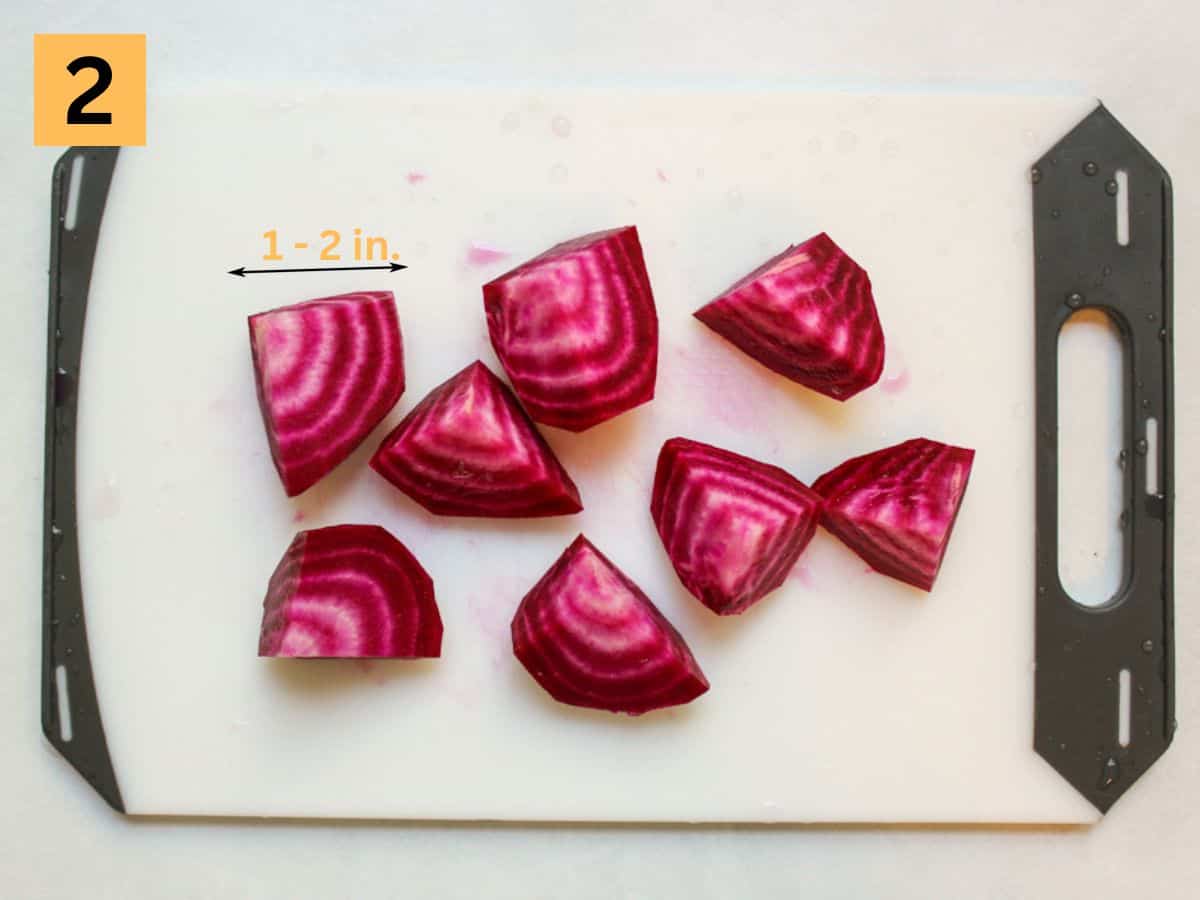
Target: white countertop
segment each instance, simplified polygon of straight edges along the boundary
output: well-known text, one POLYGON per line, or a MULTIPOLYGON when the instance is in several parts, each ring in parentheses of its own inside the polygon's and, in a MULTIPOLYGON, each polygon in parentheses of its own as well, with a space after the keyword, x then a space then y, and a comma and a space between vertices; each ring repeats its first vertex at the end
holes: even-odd
POLYGON ((1200 625, 1193 586, 1200 577, 1195 494, 1200 456, 1200 365, 1186 350, 1196 341, 1198 271, 1187 251, 1200 236, 1200 207, 1191 195, 1191 168, 1199 158, 1200 10, 1183 0, 1036 3, 859 0, 840 4, 718 2, 477 4, 455 0, 435 4, 323 5, 299 12, 218 0, 173 11, 138 0, 114 10, 95 3, 47 4, 10 10, 0 44, 8 89, 0 100, 0 157, 10 190, 0 231, 6 249, 8 318, 0 334, 0 375, 7 386, 0 428, 6 478, 0 479, 0 557, 5 585, 0 601, 7 627, 0 632, 0 706, 10 724, 0 751, 0 789, 7 811, 0 829, 0 893, 13 897, 629 897, 868 897, 1195 896, 1199 877, 1200 743, 1193 736, 1200 708, 1191 686, 1200 670, 1200 625), (35 32, 126 32, 148 33, 149 79, 157 92, 199 89, 217 79, 285 83, 394 84, 407 79, 719 83, 1082 90, 1098 95, 1171 171, 1175 187, 1177 395, 1177 734, 1173 747, 1094 830, 555 827, 131 820, 112 814, 41 737, 38 710, 42 408, 49 175, 57 150, 31 147, 31 35, 35 32))

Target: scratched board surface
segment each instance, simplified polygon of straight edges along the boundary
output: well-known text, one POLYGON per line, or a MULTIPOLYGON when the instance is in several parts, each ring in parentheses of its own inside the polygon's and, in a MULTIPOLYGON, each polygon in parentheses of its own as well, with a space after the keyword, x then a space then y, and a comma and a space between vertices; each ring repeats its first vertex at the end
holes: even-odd
POLYGON ((80 391, 80 522, 84 591, 100 701, 122 794, 134 813, 429 818, 672 821, 890 821, 1090 822, 1097 814, 1031 751, 1033 655, 1032 316, 1028 164, 1089 109, 1081 98, 771 94, 429 91, 306 99, 240 96, 176 98, 157 107, 151 146, 121 153, 105 218, 88 317, 80 391), (571 235, 623 224, 638 225, 662 321, 657 399, 581 436, 546 428, 546 436, 579 485, 586 510, 576 517, 522 522, 434 518, 365 467, 377 442, 427 391, 477 357, 499 371, 487 339, 479 285, 514 264, 571 235), (660 547, 647 510, 657 448, 672 435, 687 435, 782 465, 807 482, 846 457, 920 434, 978 448, 977 464, 938 585, 929 596, 877 575, 827 535, 820 532, 784 587, 741 617, 718 619, 682 590, 660 547), (276 305, 354 289, 393 289, 404 329, 408 390, 386 422, 331 476, 298 499, 286 499, 272 467, 255 400, 244 316, 276 305), (628 719, 551 702, 511 657, 507 626, 522 595, 580 531, 624 569, 684 633, 713 687, 689 707, 628 719), (379 522, 410 546, 434 577, 446 630, 442 660, 421 662, 265 661, 254 655, 266 581, 295 530, 342 522, 379 522), (889 350, 882 383, 842 406, 759 368, 692 319, 690 312, 771 254, 825 229, 870 271, 889 350), (315 266, 336 229, 344 264, 354 263, 354 232, 383 239, 407 270, 230 277, 232 267, 315 266), (283 261, 262 262, 273 229, 283 261))

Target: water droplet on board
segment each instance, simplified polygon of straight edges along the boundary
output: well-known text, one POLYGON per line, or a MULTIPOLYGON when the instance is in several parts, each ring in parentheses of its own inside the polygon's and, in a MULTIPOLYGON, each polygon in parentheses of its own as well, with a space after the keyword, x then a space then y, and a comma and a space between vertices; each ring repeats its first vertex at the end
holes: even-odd
POLYGON ((1118 527, 1121 529, 1125 529, 1128 525, 1128 510, 1123 510, 1120 514, 1118 520, 1118 527))
POLYGON ((1112 180, 1110 180, 1105 183, 1105 193, 1111 196, 1115 196, 1118 193, 1119 189, 1117 182, 1112 180))
POLYGON ((1159 340, 1165 340, 1167 337, 1167 331, 1165 328, 1161 328, 1158 333, 1159 340))
POLYGON ((1084 296, 1080 293, 1076 291, 1068 294, 1066 300, 1067 305, 1073 308, 1078 308, 1082 306, 1085 300, 1084 296))
POLYGON ((1146 320, 1152 322, 1156 321, 1156 314, 1152 312, 1146 314, 1146 320))
POLYGON ((1059 219, 1061 216, 1061 210, 1057 208, 1051 209, 1050 215, 1052 219, 1059 219))
POLYGON ((1090 177, 1097 174, 1099 169, 1098 165, 1093 161, 1088 161, 1083 164, 1082 170, 1084 174, 1090 177))
POLYGON ((80 624, 82 616, 80 612, 77 612, 72 615, 71 620, 73 624, 80 624))
POLYGON ((565 138, 570 136, 573 127, 570 119, 563 115, 555 115, 551 122, 551 128, 556 137, 565 138))
POLYGON ((1098 782, 1098 788, 1102 790, 1106 790, 1118 781, 1121 774, 1119 764, 1115 757, 1109 756, 1102 766, 1100 776, 1098 782))
POLYGON ((68 657, 73 655, 73 648, 69 647, 65 648, 64 653, 68 657))
POLYGON ((1107 277, 1111 275, 1113 270, 1111 265, 1105 265, 1102 269, 1102 274, 1107 277))
POLYGON ((1036 185, 1042 180, 1042 173, 1039 167, 1035 166, 1030 171, 1030 175, 1029 175, 1031 183, 1036 185))
POLYGON ((1137 454, 1143 456, 1147 454, 1148 450, 1148 443, 1144 438, 1138 440, 1135 444, 1135 450, 1137 454))
POLYGON ((1123 471, 1127 467, 1128 461, 1128 454, 1127 450, 1123 449, 1118 453, 1117 462, 1118 468, 1123 471))
POLYGON ((1145 639, 1141 645, 1143 652, 1149 654, 1153 652, 1155 645, 1153 639, 1145 639))

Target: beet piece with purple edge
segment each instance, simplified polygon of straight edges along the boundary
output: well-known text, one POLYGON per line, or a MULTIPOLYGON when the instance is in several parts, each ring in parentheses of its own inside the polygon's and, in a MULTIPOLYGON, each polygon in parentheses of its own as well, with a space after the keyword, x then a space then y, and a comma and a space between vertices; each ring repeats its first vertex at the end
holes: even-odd
POLYGON ((483 286, 484 305, 491 342, 521 402, 535 422, 580 432, 654 398, 658 347, 658 320, 653 296, 636 228, 631 226, 585 235, 555 246, 483 286))
POLYGON ((694 314, 699 320, 761 364, 787 378, 842 402, 877 382, 884 366, 885 344, 874 301, 870 279, 865 271, 826 235, 822 233, 773 257, 694 314))
POLYGON ((975 451, 919 438, 848 460, 820 477, 812 487, 825 499, 821 524, 839 538, 875 570, 930 592, 943 560, 972 469, 975 451))
POLYGON ((784 470, 732 452, 684 438, 674 438, 664 443, 658 458, 650 511, 665 549, 683 585, 706 606, 720 615, 740 614, 782 584, 815 532, 822 501, 820 496, 784 470))
POLYGON ((483 363, 476 361, 430 392, 383 441, 369 463, 384 478, 429 511, 439 515, 508 518, 543 517, 572 514, 583 510, 577 487, 507 387, 483 363))
POLYGON ((406 547, 382 527, 371 525, 341 525, 298 532, 272 575, 265 599, 259 646, 259 656, 302 658, 415 658, 440 656, 443 628, 430 576, 406 547))
POLYGON ((708 690, 709 685, 682 637, 643 592, 581 534, 521 601, 511 626, 514 655, 541 687, 563 704, 635 715, 690 702, 708 690))
POLYGON ((248 325, 259 402, 273 461, 288 496, 300 495, 351 454, 393 407, 405 389, 403 348, 395 302, 391 291, 353 293, 316 299, 249 316, 248 325))

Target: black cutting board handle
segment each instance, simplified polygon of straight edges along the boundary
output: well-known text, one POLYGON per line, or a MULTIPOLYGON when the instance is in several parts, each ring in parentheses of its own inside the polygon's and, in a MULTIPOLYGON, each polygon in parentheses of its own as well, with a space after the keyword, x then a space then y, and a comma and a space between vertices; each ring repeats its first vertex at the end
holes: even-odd
POLYGON ((82 344, 88 294, 103 214, 118 153, 117 148, 71 148, 60 157, 53 171, 45 435, 43 587, 42 728, 47 739, 117 812, 125 810, 108 750, 93 678, 81 589, 76 512, 76 418, 82 344))

